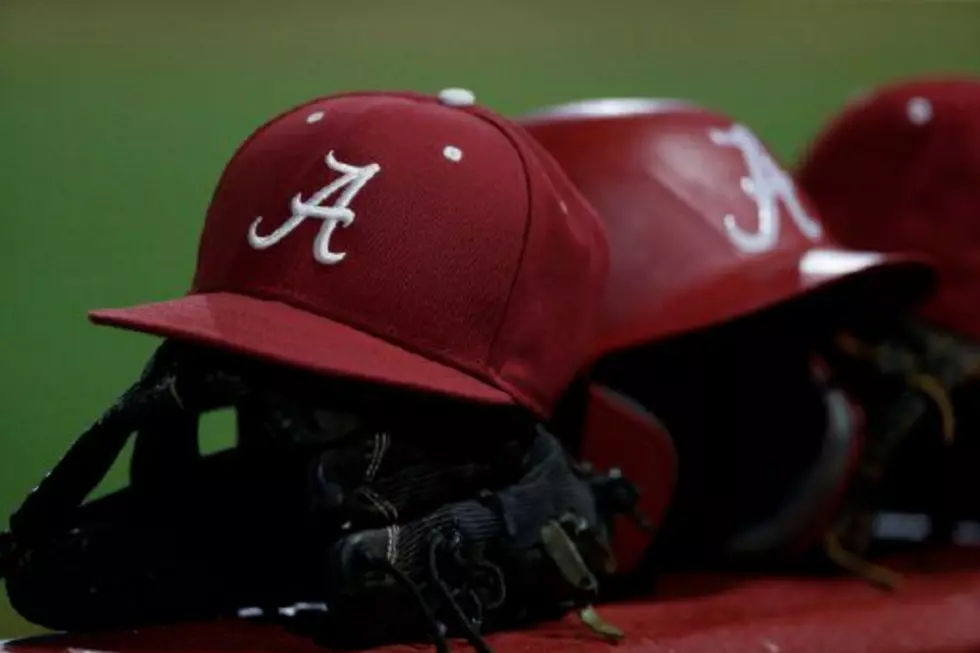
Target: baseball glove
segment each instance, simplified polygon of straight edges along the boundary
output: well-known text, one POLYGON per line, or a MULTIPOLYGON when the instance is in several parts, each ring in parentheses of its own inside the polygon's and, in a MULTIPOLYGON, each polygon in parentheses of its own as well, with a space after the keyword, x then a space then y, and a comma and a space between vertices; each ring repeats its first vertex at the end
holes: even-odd
POLYGON ((280 607, 302 602, 326 605, 316 622, 317 634, 329 642, 358 646, 430 638, 444 652, 448 636, 464 636, 477 650, 488 651, 481 634, 580 609, 585 623, 608 638, 622 635, 591 609, 600 581, 615 569, 607 532, 616 513, 631 513, 636 495, 620 475, 600 475, 570 458, 557 440, 525 413, 515 409, 466 406, 441 399, 321 379, 169 340, 153 356, 140 379, 78 440, 10 518, 10 532, 3 535, 2 572, 13 607, 28 620, 52 629, 91 630, 239 614, 243 607, 278 615, 280 607), (198 453, 197 426, 200 414, 222 408, 237 410, 239 441, 233 448, 206 456, 198 453), (86 501, 135 432, 129 486, 102 497, 86 501))
POLYGON ((980 424, 980 347, 918 322, 891 323, 886 330, 841 333, 837 339, 836 354, 830 354, 835 373, 865 408, 868 435, 856 470, 825 543, 829 556, 843 566, 858 572, 889 588, 899 580, 892 572, 866 563, 861 557, 874 545, 872 527, 875 513, 879 510, 925 513, 931 518, 931 541, 950 541, 957 520, 980 517, 980 485, 976 481, 975 467, 980 460, 980 441, 975 432, 980 424))

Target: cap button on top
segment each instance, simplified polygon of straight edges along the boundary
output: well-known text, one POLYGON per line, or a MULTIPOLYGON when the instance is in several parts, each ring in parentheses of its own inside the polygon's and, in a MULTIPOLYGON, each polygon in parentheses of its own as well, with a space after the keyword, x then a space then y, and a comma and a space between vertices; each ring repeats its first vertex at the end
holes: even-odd
POLYGON ((477 101, 473 92, 467 89, 459 88, 448 88, 443 90, 438 94, 438 98, 441 103, 448 106, 459 107, 473 106, 477 101))

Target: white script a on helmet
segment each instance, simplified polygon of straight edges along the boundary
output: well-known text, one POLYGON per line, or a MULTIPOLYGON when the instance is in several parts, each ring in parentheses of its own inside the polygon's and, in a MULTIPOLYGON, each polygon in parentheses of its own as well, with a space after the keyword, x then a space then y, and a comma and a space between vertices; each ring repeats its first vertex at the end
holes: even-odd
POLYGON ((381 169, 379 164, 373 163, 360 167, 338 161, 331 150, 324 159, 330 169, 342 175, 304 201, 300 192, 291 199, 291 217, 279 227, 267 235, 260 235, 257 230, 263 218, 258 216, 251 225, 248 234, 248 242, 255 249, 262 250, 274 246, 286 237, 308 218, 319 219, 323 222, 313 244, 313 254, 316 261, 322 264, 333 265, 344 259, 347 253, 330 251, 330 239, 337 225, 350 226, 357 215, 348 206, 357 194, 381 169), (323 206, 337 191, 341 191, 332 205, 323 206))
POLYGON ((795 184, 789 174, 778 165, 752 131, 742 125, 736 124, 727 129, 711 129, 709 135, 712 141, 719 146, 738 148, 745 163, 748 175, 740 179, 742 191, 753 200, 757 208, 757 227, 753 230, 741 227, 735 215, 726 213, 723 220, 727 235, 737 248, 746 253, 758 253, 770 250, 779 243, 780 221, 780 203, 787 210, 791 219, 803 235, 812 240, 818 240, 822 235, 822 226, 807 213, 799 200, 795 184))

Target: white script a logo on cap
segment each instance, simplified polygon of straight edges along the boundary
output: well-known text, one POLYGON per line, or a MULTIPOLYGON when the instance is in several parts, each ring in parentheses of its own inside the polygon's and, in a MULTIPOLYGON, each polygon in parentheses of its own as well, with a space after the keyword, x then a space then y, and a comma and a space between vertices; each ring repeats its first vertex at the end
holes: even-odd
POLYGON ((264 236, 259 234, 257 229, 263 218, 258 216, 251 225, 248 234, 248 242, 254 248, 260 250, 269 248, 280 242, 308 218, 324 220, 313 244, 313 254, 316 261, 322 264, 331 265, 338 263, 347 255, 343 252, 331 252, 330 239, 338 223, 345 227, 353 223, 356 215, 348 206, 357 194, 382 168, 379 164, 373 163, 360 167, 338 161, 331 150, 324 159, 330 169, 342 175, 312 195, 306 202, 302 198, 301 193, 297 193, 291 200, 291 217, 278 228, 264 236), (323 206, 339 190, 339 195, 331 205, 323 206))
POLYGON ((754 232, 741 227, 733 214, 726 214, 723 220, 727 235, 733 244, 742 252, 754 254, 770 250, 779 243, 780 217, 780 203, 786 208, 791 219, 803 235, 812 240, 818 240, 822 235, 822 226, 809 215, 799 201, 795 184, 790 175, 777 164, 753 132, 744 126, 736 124, 727 129, 711 129, 708 135, 716 145, 738 148, 747 168, 748 175, 741 178, 740 182, 743 192, 753 200, 757 207, 757 228, 754 232))

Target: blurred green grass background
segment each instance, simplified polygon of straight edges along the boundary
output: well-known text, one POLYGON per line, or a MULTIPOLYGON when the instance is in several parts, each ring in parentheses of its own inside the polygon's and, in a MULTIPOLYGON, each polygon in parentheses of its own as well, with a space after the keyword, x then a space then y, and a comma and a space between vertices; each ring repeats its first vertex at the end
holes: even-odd
MULTIPOLYGON (((86 309, 168 298, 184 291, 192 273, 200 225, 214 182, 239 141, 271 114, 315 96, 358 88, 395 88, 435 92, 450 85, 472 88, 482 102, 510 114, 569 99, 602 96, 686 97, 726 110, 754 127, 789 161, 821 122, 854 93, 894 78, 927 73, 980 73, 980 4, 973 2, 618 0, 585 3, 580 0, 385 0, 351 3, 302 0, 174 0, 158 3, 121 0, 5 0, 0 3, 0 294, 0 384, 0 517, 9 513, 81 430, 129 384, 156 343, 151 338, 89 326, 86 309)), ((0 639, 35 632, 0 601, 0 639)), ((228 421, 209 422, 211 437, 227 438, 228 421)))

